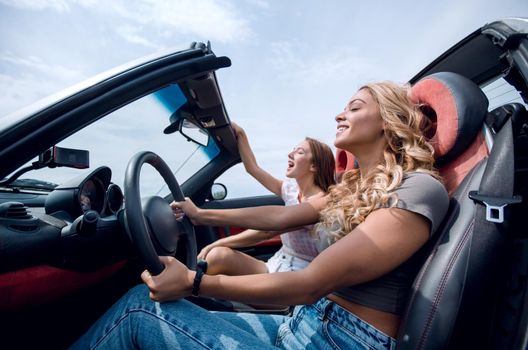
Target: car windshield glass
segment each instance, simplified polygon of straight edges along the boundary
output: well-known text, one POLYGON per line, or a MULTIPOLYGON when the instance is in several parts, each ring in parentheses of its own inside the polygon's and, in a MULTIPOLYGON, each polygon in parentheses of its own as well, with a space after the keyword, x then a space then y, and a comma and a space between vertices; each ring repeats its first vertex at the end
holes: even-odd
MULTIPOLYGON (((123 187, 125 171, 128 162, 133 155, 141 151, 151 151, 159 155, 170 166, 180 185, 219 154, 219 149, 210 135, 205 146, 192 142, 178 132, 178 127, 169 128, 174 131, 166 135, 164 131, 172 122, 176 122, 174 115, 181 115, 175 112, 188 101, 177 84, 171 85, 139 99, 109 114, 67 138, 57 145, 61 147, 88 150, 90 154, 90 169, 81 170, 63 167, 50 169, 46 168, 29 172, 21 176, 21 179, 34 179, 45 183, 60 184, 81 174, 87 173, 100 166, 109 166, 112 170, 112 182, 123 187)), ((141 195, 155 195, 166 196, 169 192, 161 176, 147 163, 141 170, 141 195)))

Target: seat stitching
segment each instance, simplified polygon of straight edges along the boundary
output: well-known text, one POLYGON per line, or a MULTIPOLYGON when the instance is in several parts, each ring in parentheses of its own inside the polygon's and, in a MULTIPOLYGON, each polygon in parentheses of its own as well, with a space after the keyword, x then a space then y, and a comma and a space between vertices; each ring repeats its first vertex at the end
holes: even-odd
MULTIPOLYGON (((432 322, 437 311, 440 298, 445 288, 446 282, 453 264, 465 243, 467 242, 467 233, 474 225, 474 215, 473 220, 464 232, 462 239, 457 247, 457 248, 442 276, 441 281, 434 298, 434 302, 429 311, 426 323, 418 344, 418 348, 423 348, 425 341, 431 330, 432 322)), ((423 280, 423 277, 430 266, 431 262, 438 252, 439 239, 435 246, 434 253, 427 259, 426 264, 427 264, 422 271, 417 282, 417 287, 411 297, 412 302, 417 294, 418 288, 423 280)), ((469 176, 470 178, 463 187, 463 194, 467 193, 467 191, 473 179, 476 175, 476 171, 472 171, 469 176)), ((481 161, 472 169, 476 169, 477 166, 483 162, 481 161)), ((453 215, 450 220, 451 221, 455 220, 453 215)), ((407 316, 411 310, 409 308, 406 315, 407 316)))
POLYGON ((457 261, 460 254, 462 250, 466 245, 468 241, 469 233, 473 231, 474 223, 475 221, 474 218, 464 232, 462 239, 458 245, 456 250, 449 262, 447 267, 442 275, 441 282, 436 294, 435 295, 433 304, 426 322, 426 325, 420 341, 418 347, 423 349, 424 344, 425 340, 429 334, 431 329, 432 322, 438 310, 438 307, 440 300, 444 293, 448 278, 451 274, 454 263, 457 261))
MULTIPOLYGON (((432 261, 437 254, 438 250, 438 246, 440 241, 440 236, 433 249, 432 253, 427 258, 423 268, 422 268, 417 277, 417 280, 415 284, 416 288, 412 290, 409 302, 409 306, 413 303, 415 299, 418 294, 418 289, 422 286, 423 278, 428 270, 432 261)), ((470 179, 465 183, 463 193, 467 193, 468 188, 470 185, 474 176, 475 176, 476 171, 471 171, 469 175, 470 179)), ((455 221, 455 216, 451 215, 448 220, 448 224, 446 224, 446 227, 449 227, 450 224, 455 221)), ((406 313, 405 311, 404 319, 407 319, 410 313, 410 308, 407 308, 406 313)), ((474 170, 480 162, 473 168, 474 170)))

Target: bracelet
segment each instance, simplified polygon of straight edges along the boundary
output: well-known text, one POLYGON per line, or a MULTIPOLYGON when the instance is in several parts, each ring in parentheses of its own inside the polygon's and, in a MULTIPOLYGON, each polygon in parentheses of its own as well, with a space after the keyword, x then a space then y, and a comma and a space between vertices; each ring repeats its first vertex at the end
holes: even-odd
POLYGON ((207 271, 208 263, 204 260, 199 260, 197 263, 196 272, 193 283, 192 292, 190 293, 194 296, 198 296, 201 281, 203 276, 207 271))

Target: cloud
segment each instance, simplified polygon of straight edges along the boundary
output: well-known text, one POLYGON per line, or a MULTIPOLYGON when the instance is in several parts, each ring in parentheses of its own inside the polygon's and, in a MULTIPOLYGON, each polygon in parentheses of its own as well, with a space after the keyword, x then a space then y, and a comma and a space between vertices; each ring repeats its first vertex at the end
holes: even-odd
POLYGON ((88 7, 103 12, 109 15, 114 15, 128 20, 134 24, 156 29, 160 32, 178 34, 191 34, 223 42, 230 42, 247 38, 251 36, 251 31, 247 22, 229 2, 217 0, 196 1, 188 0, 171 1, 167 0, 144 0, 135 2, 119 1, 105 2, 104 7, 94 2, 88 7))
MULTIPOLYGON (((94 39, 85 35, 95 32, 101 44, 107 39, 115 51, 120 49, 124 58, 129 51, 142 49, 146 52, 156 51, 172 47, 187 47, 190 41, 199 40, 211 40, 219 42, 238 42, 253 35, 248 22, 235 6, 229 2, 221 0, 205 0, 197 3, 190 0, 157 1, 149 0, 139 0, 135 1, 117 0, 109 2, 98 0, 22 0, 18 1, 0 0, 0 7, 7 6, 20 11, 26 11, 28 16, 39 16, 57 19, 63 16, 69 21, 81 16, 85 18, 94 18, 94 27, 81 31, 74 27, 71 32, 66 32, 58 36, 58 40, 68 43, 68 40, 86 41, 87 47, 93 48, 94 39), (133 44, 127 46, 121 43, 133 44)), ((0 50, 0 88, 3 93, 0 102, 0 117, 5 115, 85 79, 90 75, 100 70, 97 60, 104 60, 103 68, 108 68, 108 62, 114 58, 105 53, 90 60, 83 60, 82 54, 75 55, 69 54, 57 56, 53 48, 56 42, 47 45, 42 36, 34 35, 28 37, 27 45, 19 45, 19 37, 7 34, 3 41, 7 46, 5 50, 0 50), (39 48, 27 51, 28 47, 39 48)), ((55 35, 63 29, 51 22, 42 35, 55 35)))
POLYGON ((126 24, 118 27, 117 29, 117 33, 126 40, 131 43, 140 45, 151 48, 157 49, 159 50, 163 48, 162 46, 158 44, 151 41, 140 34, 139 33, 141 28, 134 26, 126 24))
MULTIPOLYGON (((139 0, 135 1, 119 0, 108 1, 104 0, 72 0, 68 2, 61 0, 0 0, 1 4, 24 10, 53 10, 60 13, 73 11, 76 6, 104 15, 109 18, 116 17, 116 22, 126 21, 125 26, 118 27, 118 33, 126 40, 132 43, 150 47, 159 47, 160 45, 147 37, 152 36, 162 36, 171 40, 179 34, 188 34, 202 38, 222 42, 233 42, 253 37, 253 33, 244 15, 239 13, 236 7, 228 0, 202 0, 198 2, 193 0, 139 0), (143 35, 139 34, 139 30, 144 30, 143 35), (135 26, 138 29, 132 30, 135 26)), ((265 1, 258 0, 252 0, 255 5, 264 8, 268 5, 265 1)))
POLYGON ((0 74, 0 89, 2 92, 2 97, 0 100, 0 117, 5 115, 34 101, 41 97, 34 89, 33 85, 30 79, 18 79, 4 74, 0 74), (23 91, 28 92, 30 93, 23 93, 23 91))
POLYGON ((20 57, 15 56, 10 53, 0 53, 0 62, 5 62, 19 67, 16 68, 22 68, 27 71, 35 71, 41 74, 51 76, 58 80, 75 82, 76 81, 84 76, 79 70, 65 67, 60 65, 51 65, 44 63, 38 56, 20 57))
POLYGON ((245 0, 250 4, 259 7, 263 9, 269 9, 270 7, 268 2, 263 0, 245 0))
POLYGON ((0 91, 3 92, 0 101, 0 117, 16 110, 47 96, 52 91, 57 91, 65 88, 86 78, 86 75, 80 70, 72 68, 68 68, 61 65, 50 65, 45 63, 38 57, 34 56, 24 57, 18 57, 8 52, 4 52, 0 54, 0 67, 7 67, 10 74, 0 74, 0 91))
POLYGON ((360 53, 353 47, 348 47, 344 46, 327 52, 323 50, 324 54, 309 54, 310 50, 301 44, 284 41, 271 43, 272 58, 269 60, 276 71, 286 80, 292 81, 295 85, 324 86, 329 83, 334 84, 341 82, 357 81, 362 83, 384 76, 384 70, 380 63, 372 59, 367 59, 365 55, 360 53))
POLYGON ((70 10, 69 6, 67 2, 63 0, 0 0, 0 4, 6 5, 12 7, 24 10, 38 11, 50 9, 59 12, 67 12, 70 10))

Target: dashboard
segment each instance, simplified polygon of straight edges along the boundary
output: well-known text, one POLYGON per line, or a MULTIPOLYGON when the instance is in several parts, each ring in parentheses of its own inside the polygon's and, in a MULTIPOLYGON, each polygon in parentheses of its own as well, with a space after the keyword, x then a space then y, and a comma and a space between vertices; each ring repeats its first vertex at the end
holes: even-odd
POLYGON ((122 218, 123 194, 119 186, 111 183, 111 170, 107 167, 99 167, 88 174, 81 176, 56 187, 50 192, 34 191, 23 187, 1 190, 0 195, 0 296, 0 313, 27 308, 32 305, 45 304, 64 295, 70 295, 103 281, 114 275, 124 267, 127 260, 135 254, 129 237, 124 227, 122 218))
POLYGON ((89 174, 71 180, 57 187, 47 196, 45 204, 45 210, 47 214, 59 216, 70 222, 79 216, 90 210, 97 212, 102 217, 115 214, 123 206, 123 194, 119 186, 111 183, 111 169, 103 166, 96 169, 89 174))
POLYGON ((96 178, 85 181, 80 190, 79 199, 79 203, 82 211, 85 212, 89 210, 95 210, 99 212, 102 212, 104 208, 104 197, 102 197, 103 191, 100 190, 103 186, 101 182, 96 178))
POLYGON ((103 165, 89 173, 66 182, 47 194, 34 195, 22 188, 11 191, 2 191, 0 198, 0 272, 13 271, 28 266, 45 264, 73 270, 82 270, 93 269, 121 259, 130 253, 131 242, 124 228, 121 217, 124 196, 119 186, 111 182, 111 169, 103 165))

